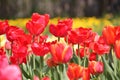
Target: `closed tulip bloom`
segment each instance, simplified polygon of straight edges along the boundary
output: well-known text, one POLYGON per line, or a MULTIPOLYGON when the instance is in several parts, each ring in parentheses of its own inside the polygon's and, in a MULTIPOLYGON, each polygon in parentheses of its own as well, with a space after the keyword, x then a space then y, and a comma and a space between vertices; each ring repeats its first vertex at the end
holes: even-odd
POLYGON ((26 25, 27 30, 28 28, 29 33, 33 35, 37 35, 41 34, 44 30, 49 21, 49 15, 48 14, 42 15, 41 15, 37 13, 33 13, 32 18, 32 20, 29 20, 26 25))
POLYGON ((104 66, 102 62, 93 61, 89 61, 89 65, 90 73, 95 75, 96 74, 101 74, 104 70, 104 66))
POLYGON ((72 57, 73 51, 72 50, 72 46, 70 45, 66 45, 62 43, 58 43, 51 45, 50 50, 52 57, 55 63, 65 63, 69 61, 72 57))
POLYGON ((70 80, 77 80, 81 78, 82 76, 83 71, 83 67, 77 64, 73 63, 72 63, 68 65, 67 74, 70 80))
POLYGON ((115 41, 115 37, 116 33, 115 32, 115 28, 111 26, 108 26, 104 28, 102 32, 102 34, 107 43, 107 44, 112 45, 113 45, 115 41))

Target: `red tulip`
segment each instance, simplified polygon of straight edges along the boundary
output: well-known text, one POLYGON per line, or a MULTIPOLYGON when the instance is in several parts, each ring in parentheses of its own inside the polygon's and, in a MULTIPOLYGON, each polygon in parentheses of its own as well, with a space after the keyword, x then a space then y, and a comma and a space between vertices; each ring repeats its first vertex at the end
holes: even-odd
POLYGON ((94 51, 100 55, 102 55, 108 53, 109 53, 110 49, 110 46, 109 46, 105 44, 103 45, 104 44, 95 43, 94 46, 94 51))
POLYGON ((90 72, 88 68, 83 68, 82 80, 90 80, 90 72))
POLYGON ((32 17, 32 21, 36 21, 40 23, 45 25, 46 27, 49 21, 49 16, 50 18, 49 14, 47 14, 41 15, 37 13, 33 13, 31 19, 32 17))
POLYGON ((14 41, 12 45, 12 52, 13 56, 15 56, 17 58, 25 58, 28 54, 28 50, 27 52, 28 48, 28 47, 24 45, 23 45, 20 43, 16 41, 14 41))
POLYGON ((0 56, 3 55, 7 54, 5 53, 7 52, 5 52, 3 47, 0 47, 0 56))
POLYGON ((70 31, 69 33, 68 31, 68 42, 71 43, 76 44, 81 43, 79 44, 84 43, 88 43, 89 41, 89 43, 93 40, 95 35, 94 36, 95 32, 94 34, 90 28, 83 28, 81 27, 70 31))
POLYGON ((104 66, 102 62, 90 61, 89 62, 89 67, 90 73, 95 75, 96 74, 101 74, 104 70, 104 66))
POLYGON ((41 15, 37 13, 33 13, 32 18, 32 20, 28 21, 26 25, 26 27, 31 34, 33 35, 37 35, 41 34, 44 30, 49 21, 49 15, 48 14, 42 15, 41 15))
POLYGON ((85 47, 87 48, 80 48, 79 51, 80 54, 78 54, 78 49, 76 50, 76 54, 81 58, 83 58, 86 54, 88 57, 89 53, 90 55, 89 48, 85 47))
POLYGON ((81 66, 74 63, 72 63, 68 65, 67 74, 70 80, 77 80, 82 77, 83 70, 83 66, 82 68, 81 66))
POLYGON ((65 63, 69 61, 72 57, 73 51, 72 52, 72 47, 70 45, 66 45, 61 43, 57 43, 52 45, 51 44, 50 51, 52 55, 52 57, 55 63, 65 63))
POLYGON ((117 58, 120 59, 120 40, 116 40, 114 46, 115 53, 117 58))
POLYGON ((115 34, 116 36, 115 28, 111 26, 108 26, 104 28, 102 32, 102 34, 107 43, 107 44, 111 45, 114 44, 115 40, 115 34))
POLYGON ((9 27, 7 19, 6 21, 0 21, 0 35, 5 34, 8 27, 9 27))
POLYGON ((98 53, 98 55, 102 55, 108 53, 109 53, 110 49, 110 46, 106 44, 106 43, 102 36, 101 36, 98 38, 99 39, 94 42, 91 42, 89 46, 95 53, 98 53))
POLYGON ((20 38, 22 34, 23 36, 24 32, 22 29, 15 26, 13 26, 9 27, 6 31, 6 36, 8 40, 12 42, 13 41, 17 39, 19 36, 20 38))
POLYGON ((93 52, 91 54, 90 52, 89 59, 91 61, 96 61, 97 57, 97 53, 93 52))
POLYGON ((0 70, 9 65, 7 57, 4 55, 0 55, 0 70))
POLYGON ((49 47, 44 43, 39 43, 36 42, 32 43, 31 47, 34 54, 39 56, 43 56, 49 52, 49 47))
POLYGON ((26 63, 26 57, 20 58, 22 57, 10 56, 10 60, 11 64, 20 65, 18 64, 26 63))
POLYGON ((72 28, 72 19, 64 19, 66 20, 61 21, 63 20, 58 21, 58 24, 57 25, 51 24, 49 28, 51 34, 52 33, 54 36, 59 37, 65 37, 70 29, 72 28))

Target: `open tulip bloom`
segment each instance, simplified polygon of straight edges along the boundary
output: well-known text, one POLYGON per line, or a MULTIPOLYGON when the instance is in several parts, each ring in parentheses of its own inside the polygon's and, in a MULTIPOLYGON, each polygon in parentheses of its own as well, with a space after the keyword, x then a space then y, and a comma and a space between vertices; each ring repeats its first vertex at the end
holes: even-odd
POLYGON ((1 39, 0 42, 0 80, 120 80, 120 30, 120 26, 105 26, 103 30, 101 35, 97 34, 97 32, 92 32, 94 31, 90 28, 78 27, 80 28, 72 28, 73 21, 71 18, 61 19, 63 20, 58 20, 57 24, 50 23, 52 24, 48 25, 50 17, 49 14, 46 14, 42 15, 38 13, 33 13, 30 20, 26 23, 26 32, 22 29, 18 27, 13 25, 9 25, 9 21, 8 20, 2 21, 0 21, 0 36, 2 35, 6 36, 5 43, 3 47, 1 44, 1 39), (43 34, 44 30, 48 27, 50 34, 48 35, 43 34), (53 36, 57 38, 55 39, 49 40, 51 36, 53 36))

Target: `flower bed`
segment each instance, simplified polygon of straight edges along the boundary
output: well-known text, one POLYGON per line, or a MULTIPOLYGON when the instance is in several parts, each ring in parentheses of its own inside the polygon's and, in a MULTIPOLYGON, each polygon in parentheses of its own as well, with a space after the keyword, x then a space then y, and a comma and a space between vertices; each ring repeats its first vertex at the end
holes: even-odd
POLYGON ((120 63, 119 58, 120 60, 120 50, 119 52, 120 44, 119 42, 120 38, 120 27, 118 26, 112 26, 110 22, 105 23, 102 19, 105 25, 106 24, 110 26, 105 26, 101 31, 101 35, 100 35, 91 28, 86 25, 91 25, 91 26, 99 24, 99 21, 94 22, 95 17, 94 19, 93 17, 93 22, 88 19, 87 23, 82 24, 82 20, 81 22, 76 22, 80 20, 78 19, 74 24, 74 20, 70 18, 60 19, 55 23, 52 23, 49 18, 51 17, 47 14, 41 15, 37 13, 33 13, 30 19, 25 23, 25 27, 27 31, 24 31, 22 28, 9 24, 7 20, 3 21, 0 21, 0 36, 5 36, 5 42, 4 46, 0 39, 1 46, 0 44, 0 80, 54 80, 80 80, 78 79, 87 80, 119 80, 120 78, 120 63), (43 33, 46 28, 47 26, 50 34, 55 37, 51 40, 51 36, 43 34, 43 33), (81 27, 84 25, 86 27, 81 27), (80 26, 77 24, 81 24, 80 26))

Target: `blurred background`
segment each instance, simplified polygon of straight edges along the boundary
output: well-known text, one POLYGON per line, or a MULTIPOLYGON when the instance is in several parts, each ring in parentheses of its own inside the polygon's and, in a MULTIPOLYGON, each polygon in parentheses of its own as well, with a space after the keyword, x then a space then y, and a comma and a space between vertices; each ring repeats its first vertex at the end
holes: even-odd
POLYGON ((39 12, 41 14, 47 13, 50 14, 51 18, 59 16, 60 17, 89 17, 93 16, 97 17, 101 17, 106 14, 115 15, 119 15, 120 13, 120 0, 0 0, 0 19, 4 19, 8 18, 6 19, 23 18, 30 17, 33 12, 39 12))

